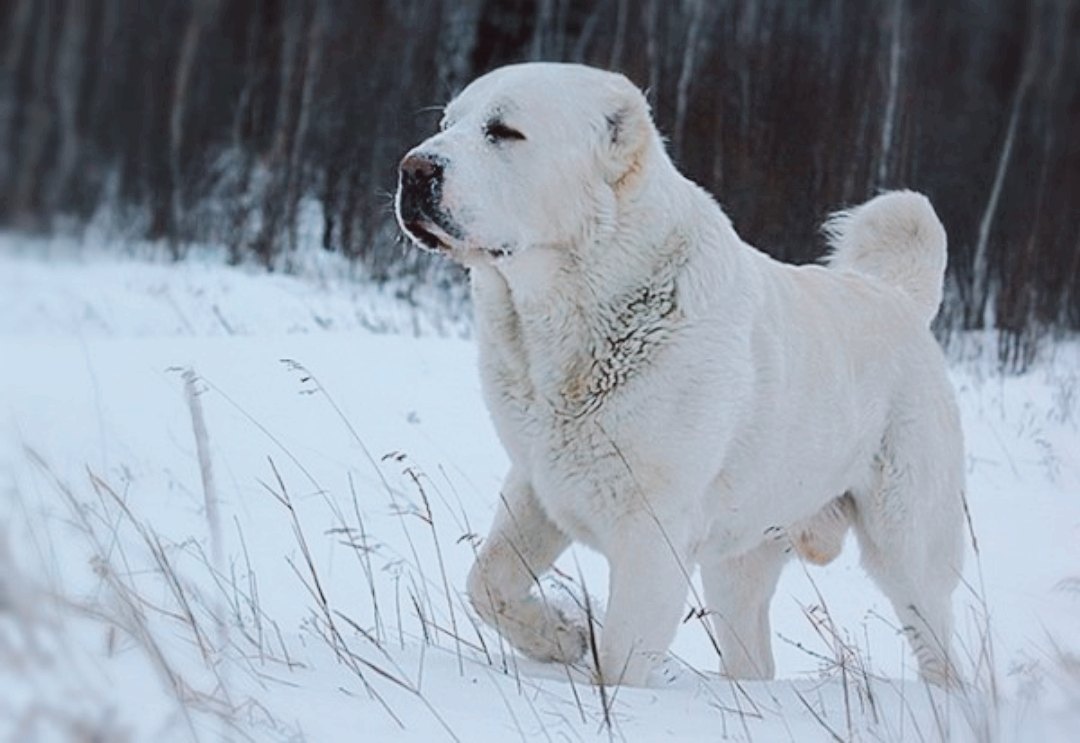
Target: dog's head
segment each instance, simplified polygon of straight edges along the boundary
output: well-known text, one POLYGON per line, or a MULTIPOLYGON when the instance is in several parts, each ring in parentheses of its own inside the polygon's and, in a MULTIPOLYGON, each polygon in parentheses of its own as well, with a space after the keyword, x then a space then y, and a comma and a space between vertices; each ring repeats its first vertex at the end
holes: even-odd
POLYGON ((647 150, 657 139, 642 92, 621 75, 579 65, 536 63, 503 67, 477 79, 446 107, 439 132, 409 152, 401 162, 396 200, 397 221, 415 243, 465 261, 480 255, 503 256, 540 245, 559 246, 579 243, 614 217, 616 200, 632 187, 647 150))

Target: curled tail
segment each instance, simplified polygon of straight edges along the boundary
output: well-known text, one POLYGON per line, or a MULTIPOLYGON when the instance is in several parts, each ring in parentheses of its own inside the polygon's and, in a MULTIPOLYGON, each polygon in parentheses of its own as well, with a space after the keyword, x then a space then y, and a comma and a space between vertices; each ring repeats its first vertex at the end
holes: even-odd
POLYGON ((824 230, 832 250, 827 262, 830 267, 841 270, 848 270, 872 276, 901 289, 912 299, 927 324, 934 318, 942 301, 944 272, 946 264, 946 233, 928 199, 921 194, 910 191, 895 191, 882 194, 855 208, 835 213, 826 222, 824 230))

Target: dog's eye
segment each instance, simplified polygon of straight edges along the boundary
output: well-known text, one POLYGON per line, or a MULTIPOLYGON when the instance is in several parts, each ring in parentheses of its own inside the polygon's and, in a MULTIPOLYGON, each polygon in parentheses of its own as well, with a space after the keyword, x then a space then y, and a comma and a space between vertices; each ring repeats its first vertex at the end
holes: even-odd
POLYGON ((513 140, 526 140, 525 135, 521 132, 508 126, 500 121, 488 122, 484 129, 485 138, 490 142, 494 144, 502 141, 513 140))

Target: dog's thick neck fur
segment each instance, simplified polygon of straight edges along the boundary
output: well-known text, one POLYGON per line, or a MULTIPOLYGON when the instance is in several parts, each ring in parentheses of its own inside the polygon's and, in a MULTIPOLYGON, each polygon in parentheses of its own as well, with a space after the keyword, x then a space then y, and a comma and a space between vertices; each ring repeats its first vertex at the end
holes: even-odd
POLYGON ((677 173, 656 135, 644 150, 635 166, 643 175, 648 168, 668 169, 677 176, 679 185, 693 192, 691 200, 653 185, 672 182, 670 178, 637 177, 597 199, 599 214, 591 230, 572 245, 531 246, 514 255, 471 267, 477 330, 497 342, 483 346, 500 349, 499 365, 509 377, 500 381, 518 389, 522 397, 543 397, 557 413, 574 418, 593 412, 615 388, 626 382, 632 370, 639 370, 683 320, 678 277, 691 257, 688 246, 701 242, 686 232, 695 221, 680 211, 702 206, 695 201, 708 199, 710 208, 720 211, 708 195, 677 173))

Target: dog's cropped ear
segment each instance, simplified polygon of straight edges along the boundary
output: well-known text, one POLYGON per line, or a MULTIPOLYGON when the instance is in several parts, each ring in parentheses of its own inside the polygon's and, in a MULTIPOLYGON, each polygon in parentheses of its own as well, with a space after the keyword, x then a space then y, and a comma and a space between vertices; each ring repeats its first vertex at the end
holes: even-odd
POLYGON ((606 99, 603 131, 607 181, 618 188, 628 184, 642 167, 644 157, 653 138, 653 128, 649 106, 642 92, 622 75, 613 76, 612 86, 606 99))

